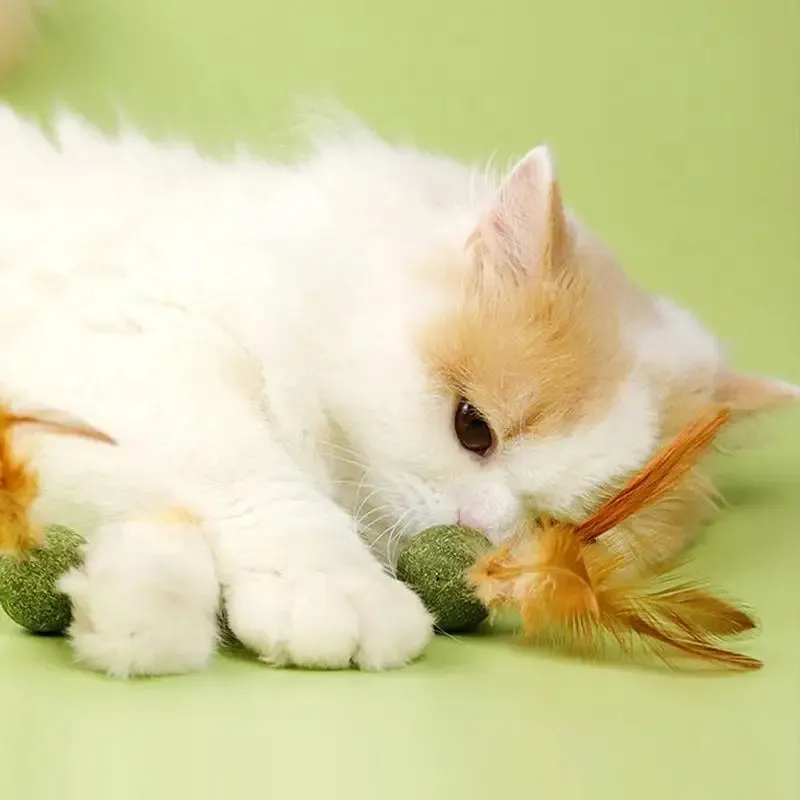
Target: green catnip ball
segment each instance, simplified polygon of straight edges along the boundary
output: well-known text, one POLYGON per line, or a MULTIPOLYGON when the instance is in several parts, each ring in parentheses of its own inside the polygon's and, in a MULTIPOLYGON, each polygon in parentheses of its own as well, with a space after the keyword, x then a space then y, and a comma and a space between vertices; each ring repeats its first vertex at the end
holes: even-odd
POLYGON ((466 572, 479 556, 490 548, 490 543, 483 534, 464 526, 449 525, 433 527, 425 530, 409 541, 399 556, 397 566, 398 577, 417 593, 434 617, 438 628, 444 632, 461 633, 475 630, 488 616, 487 610, 475 596, 466 579, 466 572))
POLYGON ((84 539, 71 530, 60 526, 48 527, 45 543, 41 548, 23 556, 11 555, 0 555, 0 605, 13 621, 30 632, 37 634, 62 634, 68 629, 72 617, 69 599, 57 589, 57 582, 66 572, 82 563, 82 550, 84 539))

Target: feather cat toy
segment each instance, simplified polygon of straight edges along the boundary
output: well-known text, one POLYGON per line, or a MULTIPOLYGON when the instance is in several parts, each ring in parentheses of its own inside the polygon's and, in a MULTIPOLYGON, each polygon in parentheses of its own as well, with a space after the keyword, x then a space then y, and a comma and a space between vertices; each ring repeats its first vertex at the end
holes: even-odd
POLYGON ((636 578, 629 575, 630 560, 604 546, 602 536, 627 518, 665 496, 691 468, 731 418, 728 409, 711 410, 697 418, 647 464, 629 483, 585 521, 574 524, 544 518, 527 522, 511 541, 481 557, 469 571, 469 580, 481 601, 491 610, 510 609, 519 612, 525 634, 531 638, 548 637, 585 650, 597 651, 610 639, 628 653, 640 644, 668 663, 681 654, 725 668, 754 671, 762 666, 761 661, 721 647, 720 639, 755 629, 755 621, 745 612, 689 582, 679 582, 669 576, 665 567, 636 578))

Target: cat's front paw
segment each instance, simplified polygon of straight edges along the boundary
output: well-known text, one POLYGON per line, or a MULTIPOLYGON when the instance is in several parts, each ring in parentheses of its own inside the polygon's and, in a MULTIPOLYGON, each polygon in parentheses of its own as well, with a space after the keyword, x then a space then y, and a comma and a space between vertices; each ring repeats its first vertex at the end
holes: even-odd
POLYGON ((385 574, 378 567, 290 573, 263 573, 243 578, 230 587, 227 599, 227 610, 230 627, 240 640, 270 663, 334 669, 354 666, 375 670, 404 666, 420 655, 432 636, 432 619, 417 596, 403 584, 385 574))
POLYGON ((87 550, 82 568, 70 570, 60 581, 59 588, 70 597, 74 617, 69 632, 76 658, 91 667, 117 677, 174 674, 201 669, 208 664, 216 647, 219 589, 213 557, 196 525, 190 522, 173 521, 134 521, 111 524, 99 529, 87 550))

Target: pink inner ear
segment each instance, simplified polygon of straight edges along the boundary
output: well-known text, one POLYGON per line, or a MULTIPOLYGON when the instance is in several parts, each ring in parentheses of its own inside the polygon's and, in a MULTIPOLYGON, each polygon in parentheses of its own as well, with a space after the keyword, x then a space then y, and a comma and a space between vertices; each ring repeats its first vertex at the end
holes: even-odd
POLYGON ((566 220, 550 153, 546 147, 540 146, 531 151, 513 169, 499 189, 491 206, 480 223, 476 232, 495 265, 509 267, 517 271, 536 272, 562 260, 566 226, 566 220))

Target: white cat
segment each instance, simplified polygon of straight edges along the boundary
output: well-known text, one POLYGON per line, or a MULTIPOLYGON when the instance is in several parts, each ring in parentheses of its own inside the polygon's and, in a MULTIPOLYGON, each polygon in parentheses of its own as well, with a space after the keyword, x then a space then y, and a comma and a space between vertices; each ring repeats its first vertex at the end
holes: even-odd
MULTIPOLYGON (((630 285, 609 251, 562 206, 548 149, 534 148, 504 179, 441 158, 387 145, 362 131, 329 139, 307 159, 289 167, 244 158, 227 163, 207 161, 190 148, 160 147, 128 134, 110 141, 72 117, 58 120, 56 143, 6 109, 0 115, 0 394, 17 409, 48 405, 82 417, 118 440, 118 448, 21 430, 16 436, 41 478, 35 520, 72 525, 90 539, 85 567, 63 580, 76 609, 71 636, 78 658, 115 675, 176 672, 202 667, 213 653, 220 585, 231 629, 270 663, 379 669, 404 665, 420 654, 431 636, 431 619, 417 598, 383 568, 403 538, 433 524, 462 521, 501 541, 524 511, 536 510, 574 519, 588 512, 699 410, 715 401, 748 412, 799 396, 793 385, 729 374, 717 343, 689 314, 630 285)), ((671 497, 615 533, 615 541, 645 561, 669 556, 708 503, 705 480, 695 472, 671 497)))

